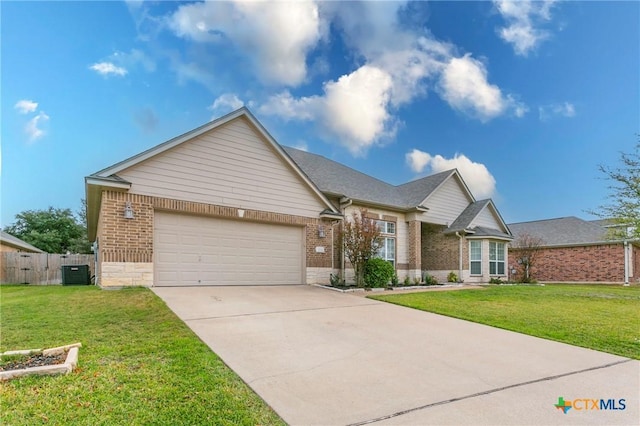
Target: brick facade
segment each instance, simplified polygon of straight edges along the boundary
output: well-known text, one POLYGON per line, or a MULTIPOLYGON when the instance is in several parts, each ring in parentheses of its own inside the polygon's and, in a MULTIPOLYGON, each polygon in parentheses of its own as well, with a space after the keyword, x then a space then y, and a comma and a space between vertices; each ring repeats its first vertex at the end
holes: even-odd
MULTIPOLYGON (((542 249, 531 272, 533 279, 545 282, 624 282, 624 249, 622 243, 608 244, 572 247, 546 248, 542 249)), ((518 252, 517 248, 510 248, 511 256, 510 269, 516 269, 516 277, 522 277, 522 266, 517 264, 518 252)), ((635 276, 639 276, 637 267, 633 268, 635 276)), ((639 250, 634 247, 634 253, 639 250)), ((638 264, 636 255, 636 265, 638 264)))
POLYGON ((407 239, 408 251, 408 262, 407 269, 412 270, 422 270, 422 246, 421 221, 410 221, 408 224, 408 235, 407 239))
MULTIPOLYGON (((318 268, 326 268, 331 272, 333 251, 333 228, 330 220, 245 209, 241 220, 237 208, 203 203, 185 201, 114 191, 103 191, 99 223, 98 227, 99 255, 100 263, 123 266, 128 263, 140 263, 153 264, 153 245, 154 211, 159 210, 180 213, 194 214, 216 218, 231 218, 239 220, 286 225, 306 226, 306 264, 307 268, 315 268, 314 276, 318 274, 318 268), (134 213, 134 219, 125 219, 123 213, 127 202, 130 202, 134 213), (326 235, 320 238, 319 231, 321 225, 326 235), (316 247, 323 247, 324 251, 316 247)), ((102 268, 97 273, 102 274, 102 268)))
MULTIPOLYGON (((422 269, 429 271, 447 270, 454 271, 458 271, 459 267, 459 238, 454 235, 446 235, 442 232, 447 228, 443 226, 422 223, 421 232, 422 269)), ((463 269, 468 269, 467 243, 463 244, 463 269)))

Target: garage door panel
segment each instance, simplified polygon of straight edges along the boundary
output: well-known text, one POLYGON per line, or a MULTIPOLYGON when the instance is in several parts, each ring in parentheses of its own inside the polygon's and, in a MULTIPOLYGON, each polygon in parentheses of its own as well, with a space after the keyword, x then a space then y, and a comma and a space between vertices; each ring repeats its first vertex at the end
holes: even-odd
POLYGON ((155 276, 155 285, 161 286, 222 285, 264 285, 301 284, 303 280, 303 228, 192 216, 161 212, 155 212, 154 252, 155 276))

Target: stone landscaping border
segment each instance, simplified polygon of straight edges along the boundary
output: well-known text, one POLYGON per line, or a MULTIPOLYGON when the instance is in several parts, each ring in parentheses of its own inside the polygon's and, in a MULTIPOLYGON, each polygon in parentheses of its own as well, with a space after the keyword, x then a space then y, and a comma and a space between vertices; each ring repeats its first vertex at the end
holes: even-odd
POLYGON ((0 354, 0 356, 13 355, 24 355, 41 354, 45 356, 67 353, 67 356, 63 364, 33 367, 14 370, 0 371, 0 381, 4 381, 28 375, 46 375, 67 374, 74 370, 78 362, 78 350, 82 346, 80 342, 72 344, 43 350, 41 349, 22 350, 8 351, 0 354))
MULTIPOLYGON (((460 288, 466 286, 463 284, 444 284, 421 286, 422 285, 406 286, 401 286, 389 288, 372 288, 367 290, 363 288, 357 288, 341 289, 329 286, 317 284, 311 284, 314 286, 338 292, 345 293, 363 292, 367 291, 376 292, 390 292, 392 291, 397 292, 401 292, 405 290, 425 290, 439 288, 460 288)), ((465 287, 469 287, 468 285, 465 287)))

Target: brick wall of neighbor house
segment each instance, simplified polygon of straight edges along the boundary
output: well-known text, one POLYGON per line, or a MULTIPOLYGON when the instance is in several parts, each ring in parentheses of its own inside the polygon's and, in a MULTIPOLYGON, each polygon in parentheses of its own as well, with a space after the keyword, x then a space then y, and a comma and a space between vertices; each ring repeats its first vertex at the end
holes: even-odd
MULTIPOLYGON (((548 248, 542 249, 537 258, 536 264, 532 269, 533 279, 544 282, 624 282, 624 253, 622 244, 604 244, 600 245, 570 247, 548 248)), ((522 277, 522 268, 516 261, 518 254, 517 249, 510 248, 510 269, 516 269, 516 277, 522 277)))
MULTIPOLYGON (((153 286, 153 244, 154 210, 159 209, 165 211, 194 214, 213 217, 238 219, 238 209, 210 204, 177 200, 113 191, 103 191, 100 218, 98 226, 100 274, 100 285, 104 287, 111 286, 153 286), (131 202, 134 213, 134 219, 125 219, 123 213, 127 201, 131 202)), ((268 223, 306 226, 306 262, 308 283, 328 283, 332 265, 331 259, 333 255, 331 222, 320 219, 245 209, 243 220, 268 223), (326 236, 321 239, 318 234, 318 227, 321 223, 325 229, 326 236), (324 252, 316 251, 316 247, 324 247, 324 252)))

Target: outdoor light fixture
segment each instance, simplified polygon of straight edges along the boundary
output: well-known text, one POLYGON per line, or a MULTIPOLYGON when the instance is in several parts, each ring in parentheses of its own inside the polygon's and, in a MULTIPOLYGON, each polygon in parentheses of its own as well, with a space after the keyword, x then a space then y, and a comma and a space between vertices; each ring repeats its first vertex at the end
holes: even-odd
POLYGON ((324 238, 325 236, 325 230, 324 226, 320 225, 318 228, 318 234, 319 238, 324 238))
POLYGON ((133 219, 134 217, 134 213, 133 209, 131 205, 131 202, 127 201, 125 205, 124 214, 124 218, 127 219, 133 219))

